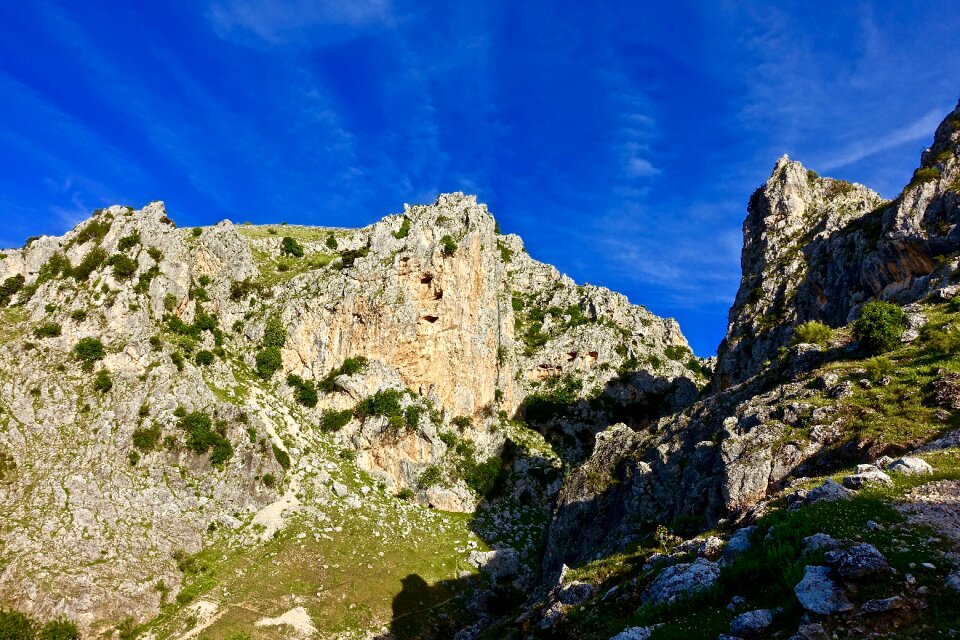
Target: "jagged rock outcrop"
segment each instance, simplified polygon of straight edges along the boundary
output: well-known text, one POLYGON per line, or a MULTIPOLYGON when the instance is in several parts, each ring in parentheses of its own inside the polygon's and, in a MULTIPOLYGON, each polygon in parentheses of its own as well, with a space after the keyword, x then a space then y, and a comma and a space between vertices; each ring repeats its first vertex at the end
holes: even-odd
POLYGON ((727 335, 720 347, 715 379, 720 388, 739 383, 760 371, 791 338, 795 325, 815 319, 836 327, 852 321, 862 303, 879 297, 904 303, 914 301, 945 282, 954 267, 938 265, 936 258, 960 248, 960 168, 960 106, 937 127, 932 146, 922 154, 921 165, 897 199, 888 202, 864 186, 821 177, 784 156, 777 163, 769 180, 751 196, 744 228, 744 245, 741 258, 742 280, 730 313, 727 335))

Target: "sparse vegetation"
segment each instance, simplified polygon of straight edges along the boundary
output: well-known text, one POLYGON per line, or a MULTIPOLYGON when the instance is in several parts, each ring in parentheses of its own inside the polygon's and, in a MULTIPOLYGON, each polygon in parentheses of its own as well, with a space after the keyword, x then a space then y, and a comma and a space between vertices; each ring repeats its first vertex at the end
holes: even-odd
POLYGON ((215 356, 211 351, 205 350, 201 350, 196 353, 194 359, 197 365, 202 366, 208 366, 212 364, 215 360, 215 356))
POLYGON ((332 370, 322 379, 317 384, 318 389, 323 392, 328 393, 338 390, 336 382, 336 378, 342 375, 354 375, 363 371, 366 367, 368 362, 366 358, 362 356, 346 358, 340 366, 332 370))
POLYGON ((4 307, 8 305, 16 294, 24 287, 25 280, 24 276, 18 274, 4 280, 0 288, 0 307, 4 307))
POLYGON ((299 376, 291 373, 287 378, 287 384, 294 389, 294 397, 297 402, 302 405, 311 408, 316 406, 318 402, 318 396, 316 388, 313 382, 305 380, 299 376))
POLYGON ((47 338, 58 337, 62 334, 61 324, 54 322, 44 322, 35 328, 33 332, 34 336, 38 338, 47 338))
POLYGON ((87 280, 93 272, 101 266, 107 259, 107 255, 105 251, 99 247, 93 247, 84 257, 71 271, 71 276, 78 282, 83 282, 87 280))
POLYGON ((91 337, 80 338, 74 348, 74 357, 81 362, 84 368, 88 370, 92 370, 93 364, 98 361, 103 359, 106 354, 103 344, 99 339, 91 337))
POLYGON ((141 239, 139 232, 135 231, 131 233, 131 234, 120 239, 117 246, 119 251, 126 251, 140 245, 141 239))
POLYGON ((268 380, 282 367, 282 356, 279 348, 273 347, 269 347, 260 350, 256 355, 256 370, 261 379, 268 380))
POLYGON ((202 455, 206 454, 212 449, 210 456, 211 463, 215 465, 222 465, 233 456, 233 447, 223 434, 213 430, 213 424, 211 419, 206 413, 195 411, 183 415, 178 423, 178 427, 186 432, 186 446, 195 453, 202 455))
POLYGON ((159 425, 155 424, 149 427, 139 427, 133 431, 132 442, 133 446, 145 453, 156 450, 160 442, 161 432, 159 425))
POLYGON ((394 238, 398 239, 402 239, 407 237, 409 233, 410 227, 410 220, 405 216, 400 227, 397 231, 393 233, 394 238))
POLYGON ((101 393, 106 393, 111 390, 113 386, 113 382, 109 372, 105 369, 99 369, 96 374, 93 382, 93 386, 95 390, 101 393))
POLYGON ((445 235, 440 239, 441 252, 443 256, 449 257, 455 255, 457 248, 457 242, 449 235, 445 235))
POLYGON ((800 325, 795 328, 792 340, 792 344, 796 345, 801 343, 814 344, 823 348, 827 347, 832 336, 832 330, 828 325, 816 320, 811 320, 800 325))
POLYGON ((322 415, 320 421, 320 429, 326 432, 334 432, 338 431, 348 424, 353 417, 353 411, 349 409, 340 411, 334 410, 325 410, 322 415))
POLYGON ((112 267, 112 272, 115 278, 122 280, 130 278, 136 272, 138 265, 135 260, 123 254, 115 254, 107 260, 107 264, 112 267))

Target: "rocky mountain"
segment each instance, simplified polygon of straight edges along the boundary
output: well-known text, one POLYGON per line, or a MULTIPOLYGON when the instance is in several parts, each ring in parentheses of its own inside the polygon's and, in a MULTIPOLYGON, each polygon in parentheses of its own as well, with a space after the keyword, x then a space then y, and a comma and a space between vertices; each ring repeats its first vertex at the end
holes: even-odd
POLYGON ((221 223, 211 227, 178 228, 161 203, 102 209, 62 237, 40 237, 0 254, 0 604, 0 638, 432 638, 719 638, 936 637, 960 626, 960 301, 960 106, 944 120, 904 192, 890 202, 863 186, 823 177, 784 157, 750 199, 744 224, 743 275, 716 363, 695 358, 675 321, 659 318, 610 290, 577 283, 528 255, 520 238, 503 234, 485 206, 460 193, 441 195, 432 206, 415 205, 361 229, 221 223))
POLYGON ((665 402, 687 403, 705 380, 675 321, 661 319, 607 289, 576 283, 530 257, 517 236, 500 235, 493 217, 473 197, 449 193, 430 206, 413 206, 360 230, 231 224, 179 230, 158 201, 138 210, 118 205, 102 210, 64 236, 33 238, 24 248, 1 253, 0 276, 4 292, 0 413, 2 524, 0 600, 39 618, 66 615, 91 632, 101 632, 124 620, 147 621, 167 602, 190 603, 181 590, 186 558, 223 538, 252 547, 283 530, 289 514, 327 504, 362 511, 373 499, 399 495, 447 512, 473 511, 505 466, 504 448, 517 449, 518 429, 538 435, 516 420, 527 416, 557 442, 548 457, 519 459, 542 506, 560 464, 554 450, 574 459, 616 412, 637 423, 656 418, 665 402))

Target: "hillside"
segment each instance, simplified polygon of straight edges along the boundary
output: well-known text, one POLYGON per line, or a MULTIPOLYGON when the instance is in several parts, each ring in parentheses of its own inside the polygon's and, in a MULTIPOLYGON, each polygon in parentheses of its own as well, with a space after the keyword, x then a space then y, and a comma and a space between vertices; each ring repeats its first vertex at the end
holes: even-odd
MULTIPOLYGON (((146 629, 155 637, 221 636, 294 609, 321 634, 366 632, 388 626, 409 582, 429 592, 439 580, 473 572, 484 557, 470 552, 495 547, 519 559, 519 586, 537 580, 544 524, 563 465, 588 454, 594 434, 616 418, 645 425, 671 406, 689 402, 706 380, 675 322, 659 318, 608 290, 575 282, 527 256, 519 237, 499 234, 494 218, 471 197, 450 193, 431 206, 413 206, 362 229, 220 224, 180 230, 158 201, 138 210, 120 205, 102 209, 62 237, 42 237, 0 255, 3 296, 0 372, 0 510, 0 600, 43 621, 64 614, 93 635, 117 629, 123 638, 146 629)), ((459 587, 422 596, 438 602, 465 590, 459 587)), ((283 626, 258 629, 259 637, 286 637, 283 626)))

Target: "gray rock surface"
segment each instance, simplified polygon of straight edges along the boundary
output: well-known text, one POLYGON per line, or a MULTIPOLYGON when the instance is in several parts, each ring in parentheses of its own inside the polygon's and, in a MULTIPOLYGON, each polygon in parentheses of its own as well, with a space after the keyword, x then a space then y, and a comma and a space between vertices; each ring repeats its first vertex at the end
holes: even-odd
POLYGON ((702 557, 691 563, 685 563, 674 565, 663 570, 644 592, 643 596, 644 602, 665 603, 674 602, 685 596, 707 589, 715 583, 720 573, 719 565, 702 557))
POLYGON ((774 612, 769 609, 760 609, 746 612, 737 616, 731 621, 730 634, 744 638, 761 638, 772 625, 774 617, 774 612))
POLYGON ((853 605, 846 596, 843 590, 831 577, 831 568, 823 566, 807 565, 802 579, 795 587, 794 591, 801 605, 810 612, 823 615, 828 615, 853 610, 853 605))
POLYGON ((891 462, 887 465, 887 470, 894 473, 900 473, 906 475, 928 475, 933 473, 933 469, 931 465, 921 458, 909 456, 905 456, 897 459, 891 462))
POLYGON ((874 576, 879 576, 890 572, 890 568, 886 559, 875 546, 867 543, 857 543, 846 549, 831 551, 825 555, 825 561, 835 568, 839 576, 845 579, 862 579, 874 576))

